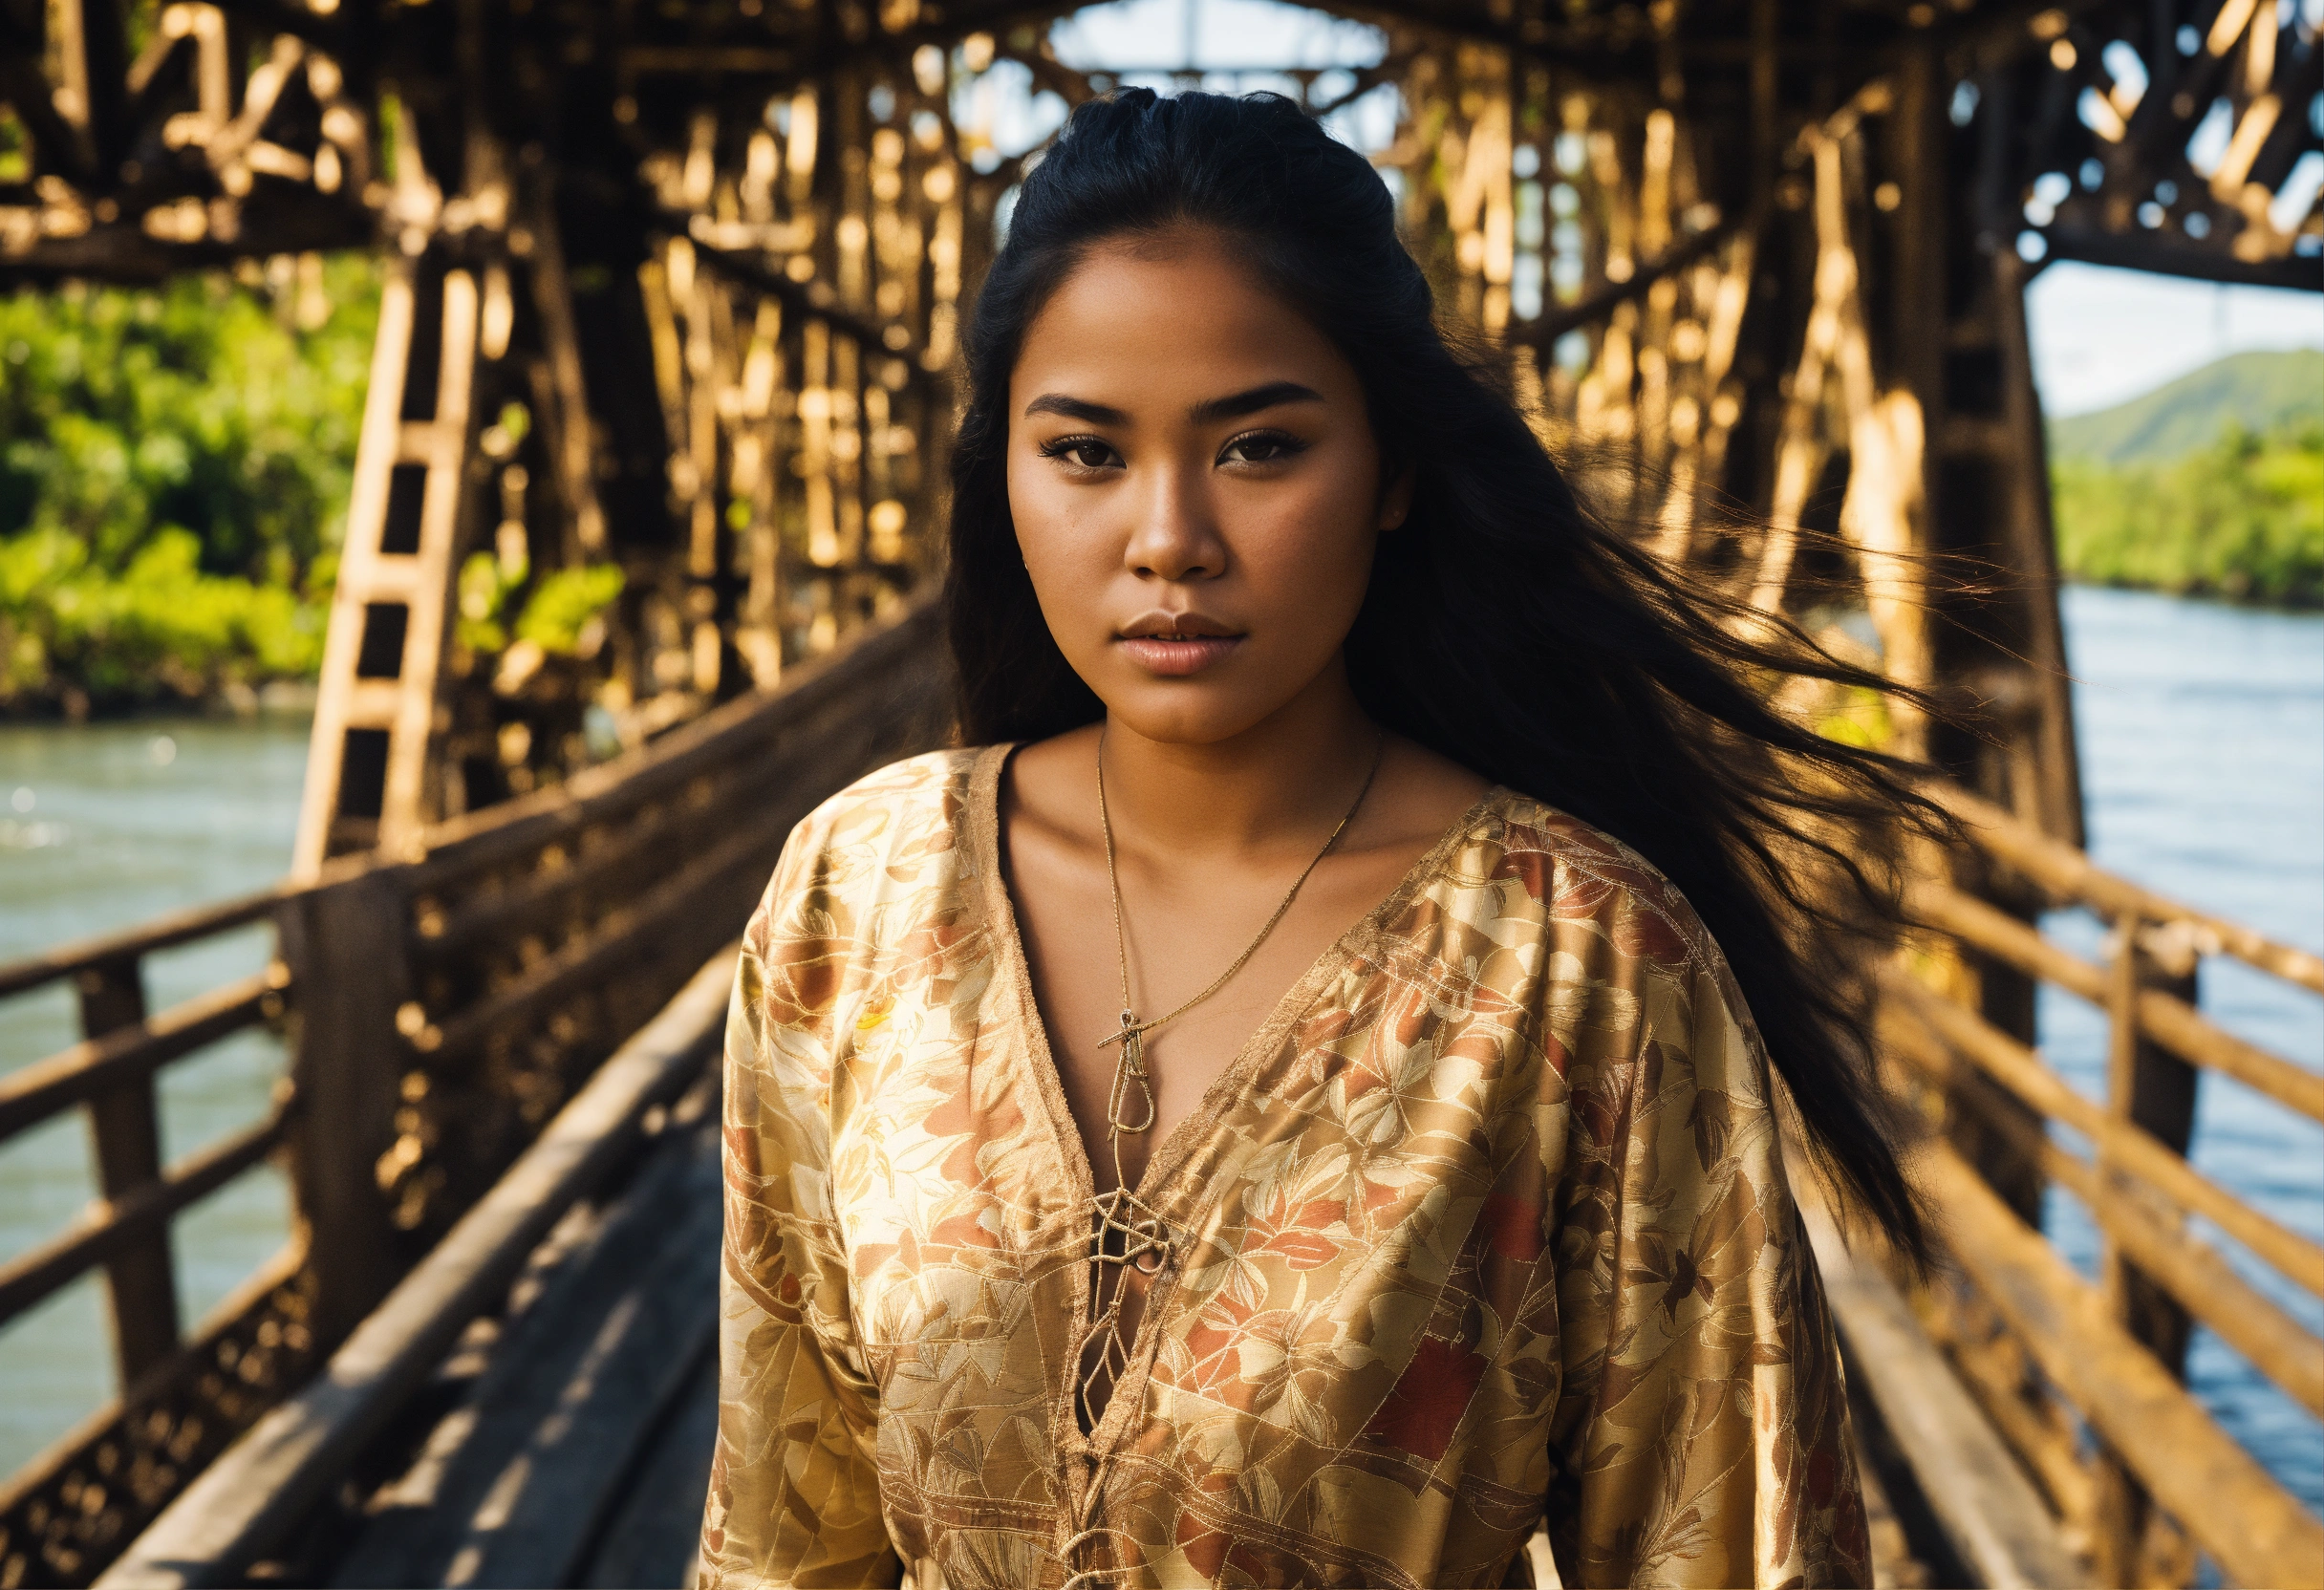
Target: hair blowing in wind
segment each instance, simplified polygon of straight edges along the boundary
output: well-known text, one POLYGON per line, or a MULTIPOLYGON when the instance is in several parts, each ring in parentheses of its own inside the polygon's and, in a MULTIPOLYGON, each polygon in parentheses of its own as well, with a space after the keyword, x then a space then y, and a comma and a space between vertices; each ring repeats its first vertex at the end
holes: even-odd
POLYGON ((1904 763, 1822 737, 1770 707, 1774 683, 1797 674, 1897 695, 1897 686, 1821 651, 1801 633, 1656 561, 1588 511, 1495 376, 1439 327, 1430 284, 1397 234, 1392 198, 1373 167, 1282 97, 1130 92, 1084 104, 1026 180, 968 333, 971 398, 956 454, 947 614, 968 741, 1042 739, 1100 719, 1104 709, 1052 642, 1017 547, 1005 482, 1009 380, 1027 325, 1093 244, 1126 235, 1194 226, 1216 230, 1283 303, 1324 333, 1359 374, 1387 477, 1412 471, 1413 504, 1403 528, 1380 538, 1366 602, 1345 646, 1349 680, 1372 720, 1500 784, 1559 807, 1628 844, 1677 885, 1723 949, 1818 1159, 1844 1197, 1877 1220, 1903 1252, 1925 1258, 1927 1241, 1871 1070, 1859 963, 1899 916, 1893 877, 1863 858, 1891 854, 1901 827, 1940 822, 1906 786, 1904 763))

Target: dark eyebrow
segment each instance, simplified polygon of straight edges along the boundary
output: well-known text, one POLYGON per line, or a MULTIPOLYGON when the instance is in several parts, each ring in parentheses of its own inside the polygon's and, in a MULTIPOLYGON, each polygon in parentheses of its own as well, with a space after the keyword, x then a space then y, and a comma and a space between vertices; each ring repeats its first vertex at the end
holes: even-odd
POLYGON ((1240 393, 1197 403, 1190 412, 1190 418, 1196 423, 1244 417, 1283 403, 1323 400, 1321 394, 1297 381, 1278 380, 1240 393))
MULTIPOLYGON (((1189 416, 1196 424, 1239 418, 1285 403, 1323 400, 1321 394, 1298 381, 1280 380, 1198 403, 1192 408, 1189 416)), ((1053 414, 1093 424, 1120 426, 1130 424, 1130 417, 1119 409, 1058 393, 1045 393, 1027 402, 1024 414, 1053 414)))
POLYGON ((1057 393, 1047 393, 1029 400, 1024 412, 1027 416, 1044 413, 1053 414, 1093 424, 1123 426, 1129 424, 1129 416, 1121 410, 1057 393))

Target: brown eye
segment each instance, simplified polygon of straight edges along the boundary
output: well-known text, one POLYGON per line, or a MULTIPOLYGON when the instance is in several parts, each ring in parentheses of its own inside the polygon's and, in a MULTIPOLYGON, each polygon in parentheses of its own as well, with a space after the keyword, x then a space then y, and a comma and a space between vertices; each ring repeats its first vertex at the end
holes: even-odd
POLYGON ((1306 444, 1283 432, 1261 431, 1236 438, 1222 450, 1219 462, 1259 464, 1280 462, 1303 450, 1306 444))
POLYGON ((1105 468, 1119 460, 1111 446, 1101 439, 1090 437, 1067 437, 1049 441, 1040 448, 1044 457, 1063 460, 1079 468, 1093 470, 1105 468))

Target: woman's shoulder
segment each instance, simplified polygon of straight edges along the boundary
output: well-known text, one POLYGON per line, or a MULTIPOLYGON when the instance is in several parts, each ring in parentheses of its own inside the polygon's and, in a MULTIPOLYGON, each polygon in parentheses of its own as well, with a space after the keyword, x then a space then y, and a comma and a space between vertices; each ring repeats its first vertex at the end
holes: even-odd
POLYGON ((1721 963, 1708 932, 1679 888, 1645 856, 1603 828, 1535 797, 1498 785, 1487 797, 1467 836, 1471 850, 1482 852, 1459 870, 1495 888, 1521 887, 1544 929, 1570 925, 1600 935, 1612 950, 1670 971, 1709 970, 1721 963))
POLYGON ((965 849, 965 823, 974 805, 973 788, 979 768, 992 747, 951 747, 894 762, 858 779, 819 805, 792 829, 775 885, 829 887, 845 878, 890 870, 909 857, 929 858, 965 849))

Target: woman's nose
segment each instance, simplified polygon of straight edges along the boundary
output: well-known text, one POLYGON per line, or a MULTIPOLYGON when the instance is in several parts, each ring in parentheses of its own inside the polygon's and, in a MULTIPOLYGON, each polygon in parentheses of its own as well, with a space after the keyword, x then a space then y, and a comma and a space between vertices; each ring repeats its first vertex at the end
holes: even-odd
POLYGON ((1171 582, 1214 578, 1224 570, 1225 553, 1207 494, 1199 481, 1179 470, 1157 471, 1140 497, 1137 520, 1126 549, 1126 561, 1136 574, 1171 582))

